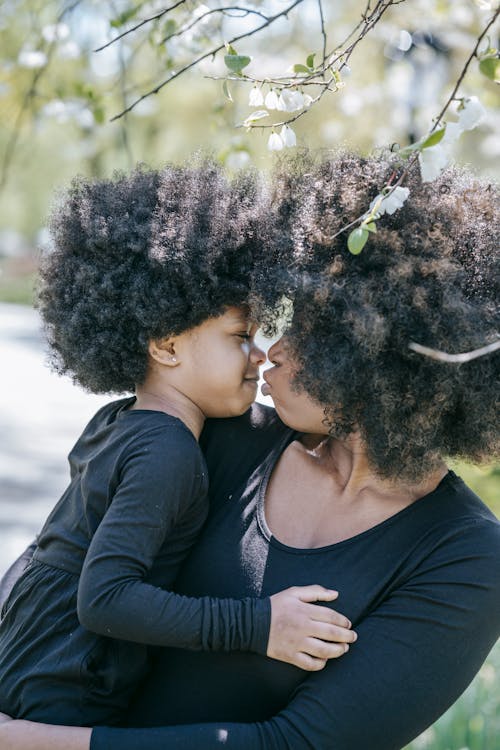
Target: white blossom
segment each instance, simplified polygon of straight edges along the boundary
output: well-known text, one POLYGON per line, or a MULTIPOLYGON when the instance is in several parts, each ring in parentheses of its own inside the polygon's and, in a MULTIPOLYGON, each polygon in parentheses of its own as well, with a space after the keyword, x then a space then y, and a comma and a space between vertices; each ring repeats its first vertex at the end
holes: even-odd
POLYGON ((267 94, 264 102, 267 109, 275 110, 279 108, 279 103, 278 96, 273 88, 267 94))
POLYGON ((80 49, 77 43, 72 40, 68 40, 61 45, 58 49, 58 56, 63 59, 76 59, 80 54, 80 49))
POLYGON ((418 155, 422 180, 424 182, 429 182, 435 180, 447 166, 449 162, 449 157, 446 149, 441 146, 440 144, 425 149, 418 155))
POLYGON ((255 86, 250 91, 248 103, 250 107, 257 106, 262 106, 264 103, 264 98, 261 89, 255 86))
POLYGON ((456 142, 460 136, 463 130, 458 122, 448 122, 446 125, 445 133, 440 143, 444 146, 450 146, 456 142))
POLYGON ((304 97, 300 91, 293 91, 289 89, 284 89, 280 95, 280 100, 281 108, 285 111, 291 112, 299 110, 304 107, 304 97))
POLYGON ((405 30, 401 30, 398 37, 397 42, 397 48, 400 50, 405 52, 409 50, 412 45, 412 37, 410 33, 405 30))
POLYGON ((288 147, 292 147, 296 146, 296 136, 294 131, 289 126, 285 124, 282 128, 280 133, 280 137, 284 145, 288 147))
POLYGON ((304 107, 308 107, 312 104, 313 100, 313 96, 312 98, 309 94, 304 94, 303 97, 303 105, 304 107))
POLYGON ((472 96, 472 97, 465 99, 463 104, 463 108, 459 110, 458 115, 459 118, 458 123, 462 130, 470 130, 474 128, 483 120, 486 115, 486 110, 476 96, 472 96))
POLYGON ((47 62, 47 58, 46 54, 42 51, 28 50, 22 50, 18 57, 18 62, 20 66, 34 69, 43 67, 47 62))
POLYGON ((268 150, 273 151, 283 150, 285 144, 279 134, 272 132, 269 138, 267 146, 268 150))
POLYGON ((408 188, 398 186, 393 189, 391 193, 386 196, 382 194, 377 195, 370 205, 369 209, 370 213, 379 201, 381 202, 377 208, 377 214, 381 216, 386 213, 392 215, 397 209, 401 208, 408 197, 410 192, 408 188))
POLYGON ((69 37, 70 31, 69 27, 63 23, 57 24, 52 24, 44 26, 42 30, 42 35, 46 41, 50 43, 67 39, 69 37))
POLYGON ((278 97, 278 104, 277 109, 280 111, 286 111, 286 104, 284 99, 282 95, 282 93, 280 93, 278 97))

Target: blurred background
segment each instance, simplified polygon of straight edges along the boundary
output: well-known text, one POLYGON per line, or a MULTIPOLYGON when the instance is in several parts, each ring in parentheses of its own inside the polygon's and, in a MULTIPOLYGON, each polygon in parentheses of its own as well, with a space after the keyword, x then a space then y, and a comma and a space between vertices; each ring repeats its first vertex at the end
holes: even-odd
MULTIPOLYGON (((101 177, 143 161, 152 166, 184 159, 199 148, 212 152, 230 170, 249 164, 268 170, 272 158, 266 147, 270 131, 238 127, 249 114, 250 82, 229 82, 231 102, 220 78, 227 72, 219 54, 182 74, 156 94, 147 96, 123 118, 111 119, 144 94, 217 45, 259 26, 259 14, 276 15, 293 3, 281 0, 241 3, 255 13, 208 13, 221 4, 182 1, 174 11, 161 15, 167 4, 126 0, 2 0, 0 10, 0 575, 34 536, 67 482, 66 455, 88 419, 107 398, 88 394, 46 368, 44 346, 33 296, 39 254, 51 246, 45 223, 53 194, 77 173, 101 177), (100 52, 93 51, 153 15, 159 16, 100 52)), ((354 51, 337 92, 326 95, 293 125, 299 145, 328 149, 342 145, 366 152, 393 144, 408 145, 427 132, 446 101, 479 34, 498 3, 485 0, 416 0, 394 4, 354 51)), ((365 2, 304 0, 273 24, 237 43, 237 51, 254 58, 245 71, 260 78, 288 75, 293 65, 322 50, 321 6, 329 51, 341 44, 371 5, 365 2)), ((464 697, 438 722, 411 745, 411 750, 500 750, 500 650, 498 645, 464 697)), ((500 172, 499 87, 481 73, 475 60, 460 87, 459 96, 478 96, 488 113, 478 128, 463 134, 454 151, 454 161, 467 164, 482 177, 497 180, 500 172)), ((500 468, 461 465, 453 467, 497 514, 500 510, 500 468)), ((498 47, 498 23, 479 49, 498 47)))

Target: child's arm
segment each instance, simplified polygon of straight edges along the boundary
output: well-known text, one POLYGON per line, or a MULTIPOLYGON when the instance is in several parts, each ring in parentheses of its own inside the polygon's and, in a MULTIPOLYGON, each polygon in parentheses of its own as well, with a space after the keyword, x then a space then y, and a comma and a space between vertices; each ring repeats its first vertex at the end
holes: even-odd
POLYGON ((269 598, 221 599, 210 597, 191 598, 163 590, 144 582, 159 552, 176 524, 184 509, 200 492, 203 464, 197 448, 189 435, 177 434, 175 444, 168 445, 157 432, 138 438, 133 455, 125 462, 120 485, 91 542, 81 574, 78 595, 78 613, 82 625, 90 630, 109 637, 149 644, 200 650, 249 650, 293 663, 305 669, 318 669, 324 666, 325 660, 345 653, 344 643, 355 639, 345 618, 329 609, 308 603, 320 599, 332 600, 332 594, 319 587, 308 587, 280 593, 273 598, 273 625, 271 629, 271 602, 269 598))
POLYGON ((91 728, 60 726, 49 725, 21 720, 12 720, 4 714, 0 714, 0 750, 89 750, 90 746, 91 728))

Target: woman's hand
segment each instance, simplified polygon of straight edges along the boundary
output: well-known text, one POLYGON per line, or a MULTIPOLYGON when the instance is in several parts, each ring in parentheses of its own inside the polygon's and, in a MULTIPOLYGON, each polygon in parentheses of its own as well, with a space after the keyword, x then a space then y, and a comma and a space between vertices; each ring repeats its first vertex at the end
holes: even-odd
POLYGON ((271 624, 267 652, 268 656, 294 665, 308 671, 317 671, 322 669, 329 659, 341 657, 349 648, 349 643, 353 643, 357 637, 356 633, 352 630, 350 621, 343 615, 327 607, 319 606, 313 603, 320 601, 330 602, 338 598, 338 592, 327 589, 319 585, 311 585, 302 587, 292 587, 271 596, 271 624))
POLYGON ((13 720, 12 717, 8 716, 8 715, 1 712, 0 713, 0 725, 2 724, 13 720))

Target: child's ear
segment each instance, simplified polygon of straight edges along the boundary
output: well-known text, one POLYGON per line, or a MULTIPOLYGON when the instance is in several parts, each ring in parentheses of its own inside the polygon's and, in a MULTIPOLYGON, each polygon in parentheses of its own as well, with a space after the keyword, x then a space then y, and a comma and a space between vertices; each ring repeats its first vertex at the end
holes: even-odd
POLYGON ((149 341, 148 350, 149 354, 157 363, 171 367, 175 367, 179 365, 180 361, 175 348, 176 341, 174 337, 171 337, 163 339, 153 340, 149 341))

